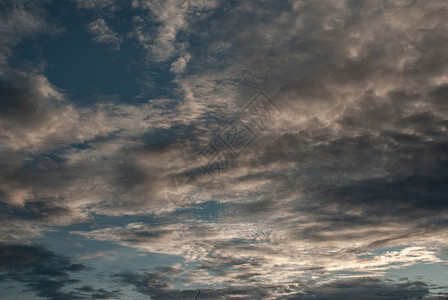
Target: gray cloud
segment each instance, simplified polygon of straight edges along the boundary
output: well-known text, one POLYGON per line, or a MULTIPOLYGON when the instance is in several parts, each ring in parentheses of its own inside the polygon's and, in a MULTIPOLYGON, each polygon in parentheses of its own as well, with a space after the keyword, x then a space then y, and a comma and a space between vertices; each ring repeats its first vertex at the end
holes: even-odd
POLYGON ((88 26, 89 32, 94 36, 93 39, 95 42, 100 43, 108 44, 115 50, 119 50, 122 42, 122 38, 115 32, 110 28, 104 19, 100 18, 95 21, 91 22, 88 26))
POLYGON ((102 288, 96 289, 90 286, 87 285, 80 288, 75 288, 75 289, 80 297, 86 297, 84 298, 80 298, 83 299, 119 299, 120 294, 120 290, 108 291, 102 288))
POLYGON ((187 299, 194 299, 197 297, 198 300, 205 299, 237 299, 243 297, 247 299, 263 299, 270 296, 270 288, 265 288, 265 287, 256 289, 241 287, 214 289, 188 290, 180 290, 172 289, 169 283, 169 278, 160 273, 143 273, 143 274, 127 272, 113 275, 120 281, 125 284, 133 285, 139 293, 150 296, 154 299, 182 298, 187 299))
MULTIPOLYGON (((187 1, 169 0, 171 1, 158 1, 136 0, 132 5, 134 9, 140 9, 148 11, 149 16, 143 16, 134 18, 136 25, 134 35, 141 44, 149 53, 150 58, 157 62, 162 62, 171 58, 176 54, 181 56, 180 60, 190 54, 185 53, 188 43, 179 42, 177 38, 179 33, 189 30, 189 26, 197 20, 209 16, 219 4, 219 1, 212 0, 202 1, 191 0, 187 1), (144 24, 153 17, 160 25, 156 33, 152 33, 144 24)), ((174 67, 174 71, 180 67, 174 67)))
POLYGON ((0 277, 0 281, 16 281, 24 283, 29 290, 36 292, 37 296, 53 300, 58 299, 87 299, 76 294, 78 293, 70 292, 64 292, 61 289, 70 284, 76 283, 79 281, 70 277, 70 273, 79 272, 87 269, 84 265, 71 263, 70 259, 66 257, 58 255, 41 246, 31 245, 7 245, 3 244, 0 248, 0 277))
MULTIPOLYGON (((243 297, 247 299, 340 299, 346 299, 348 298, 359 299, 429 299, 429 287, 426 283, 419 281, 394 282, 381 280, 377 278, 362 277, 354 279, 335 281, 321 285, 309 286, 306 284, 292 284, 287 287, 275 286, 259 286, 255 288, 242 286, 236 287, 229 287, 217 289, 202 289, 199 294, 198 299, 240 299, 243 297), (285 293, 286 295, 278 297, 274 296, 279 293, 285 293), (297 293, 294 292, 301 289, 301 292, 297 293)), ((134 273, 121 273, 115 275, 121 282, 135 286, 136 290, 142 294, 148 295, 155 299, 161 299, 185 297, 193 299, 193 297, 198 295, 198 292, 193 290, 180 290, 172 289, 169 283, 170 280, 159 273, 146 273, 142 274, 134 273)))
POLYGON ((299 294, 281 299, 347 299, 347 297, 355 299, 367 299, 371 300, 376 299, 429 299, 425 297, 429 294, 429 286, 425 283, 420 281, 399 283, 383 281, 376 278, 357 278, 349 280, 332 282, 324 285, 308 289, 305 288, 305 291, 299 294))
POLYGON ((79 8, 91 10, 116 12, 120 9, 122 4, 121 1, 113 0, 73 0, 79 8))
POLYGON ((55 35, 61 32, 61 30, 49 24, 46 20, 46 12, 43 6, 47 1, 38 2, 22 0, 20 1, 5 1, 0 4, 0 58, 1 74, 7 70, 8 60, 14 53, 12 49, 15 46, 23 39, 27 37, 32 37, 41 34, 46 34, 55 35))

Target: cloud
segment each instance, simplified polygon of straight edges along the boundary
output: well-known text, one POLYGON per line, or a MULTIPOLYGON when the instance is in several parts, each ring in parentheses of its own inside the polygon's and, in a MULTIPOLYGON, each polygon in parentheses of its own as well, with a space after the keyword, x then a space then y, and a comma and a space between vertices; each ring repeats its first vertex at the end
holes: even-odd
POLYGON ((160 278, 160 275, 148 273, 143 275, 132 273, 120 273, 113 276, 117 278, 121 281, 128 284, 133 284, 136 288, 138 292, 144 294, 149 295, 153 298, 158 299, 156 298, 162 296, 169 297, 175 297, 181 294, 177 292, 166 293, 163 291, 172 287, 168 282, 168 279, 165 277, 160 278))
POLYGON ((370 278, 359 278, 348 280, 335 281, 319 286, 307 289, 303 292, 296 295, 284 298, 285 299, 347 299, 347 297, 355 299, 367 299, 371 300, 376 299, 426 299, 426 297, 429 293, 429 286, 425 283, 420 281, 397 283, 384 281, 377 278, 370 278))
POLYGON ((100 18, 95 21, 91 22, 88 26, 89 33, 94 36, 93 40, 98 43, 109 44, 113 50, 120 50, 120 46, 122 42, 122 38, 108 26, 105 20, 100 18))
POLYGON ((171 64, 170 72, 177 74, 183 73, 185 70, 187 66, 188 61, 192 58, 191 57, 188 53, 185 57, 181 57, 171 64))
MULTIPOLYGON (((430 17, 433 7, 403 2, 378 7, 367 4, 356 5, 343 1, 330 4, 319 2, 302 2, 273 5, 268 2, 260 4, 234 4, 228 15, 217 13, 204 34, 201 22, 185 23, 183 8, 172 8, 178 23, 163 23, 153 36, 141 35, 149 49, 156 46, 167 53, 174 53, 178 28, 188 28, 191 38, 207 36, 207 49, 190 47, 191 58, 181 77, 175 79, 185 96, 178 108, 187 120, 210 130, 211 134, 218 132, 236 109, 243 106, 257 90, 263 88, 283 108, 280 122, 261 135, 213 184, 203 186, 220 207, 219 214, 213 222, 190 225, 172 223, 161 227, 137 223, 88 232, 75 232, 84 236, 152 252, 183 256, 187 260, 201 263, 190 277, 196 282, 222 284, 248 282, 254 287, 268 281, 289 284, 291 278, 305 278, 312 274, 322 281, 333 272, 362 272, 368 275, 384 275, 391 269, 424 263, 439 263, 435 247, 444 246, 444 226, 434 226, 434 219, 444 220, 446 212, 443 202, 446 154, 446 116, 442 100, 445 86, 443 72, 437 68, 424 67, 419 64, 429 64, 423 44, 428 41, 419 32, 433 32, 433 26, 447 26, 438 17, 433 24, 430 17), (399 250, 378 254, 372 252, 383 247, 398 247, 399 250)), ((436 46, 429 56, 446 61, 436 46)), ((149 9, 158 16, 159 7, 148 4, 149 9)), ((145 30, 144 19, 138 19, 139 29, 145 30)), ((159 61, 169 61, 166 55, 159 61)))
MULTIPOLYGON (((444 79, 441 69, 417 66, 425 57, 444 62, 439 46, 431 48, 431 54, 419 51, 428 40, 417 33, 424 31, 438 35, 433 26, 447 26, 437 16, 434 25, 428 16, 434 7, 404 2, 385 7, 378 7, 366 4, 356 6, 346 2, 335 3, 331 10, 321 3, 298 2, 289 13, 281 6, 274 7, 268 4, 249 11, 250 5, 240 5, 234 8, 244 17, 232 19, 230 24, 228 18, 216 16, 211 30, 215 36, 226 36, 231 47, 224 51, 227 56, 196 56, 210 69, 217 65, 225 66, 230 77, 239 78, 248 86, 256 86, 271 89, 278 94, 273 98, 288 109, 282 116, 284 120, 283 133, 279 136, 269 135, 258 148, 240 159, 239 166, 247 173, 245 178, 238 170, 239 181, 273 174, 272 194, 265 194, 266 214, 277 214, 272 209, 281 209, 282 197, 293 197, 298 185, 308 185, 308 196, 323 199, 313 192, 334 193, 337 189, 371 180, 383 180, 382 195, 375 194, 370 201, 379 196, 384 199, 386 193, 392 198, 397 195, 396 203, 415 211, 411 203, 406 203, 400 192, 389 193, 393 185, 410 188, 404 181, 423 180, 413 188, 420 191, 412 195, 420 199, 419 211, 425 205, 437 207, 436 200, 426 202, 424 182, 443 178, 436 165, 446 160, 444 131, 446 116, 440 102, 434 100, 434 82, 444 79), (293 173, 296 188, 285 184, 286 171, 293 173), (238 64, 238 68, 249 70, 240 78, 233 68, 238 64), (425 69, 425 74, 415 75, 414 71, 425 69), (420 22, 412 22, 407 18, 409 14, 420 22), (278 196, 279 188, 290 192, 278 196), (371 23, 383 25, 369 29, 371 23), (388 9, 400 9, 394 11, 394 19, 388 9), (359 18, 360 14, 369 17, 359 18), (400 62, 393 57, 400 57, 400 62)), ((319 203, 324 207, 342 201, 334 197, 319 203)), ((371 196, 362 187, 360 191, 366 198, 371 196)), ((253 205, 243 213, 255 213, 253 205)), ((234 194, 220 192, 234 200, 234 194)), ((302 210, 303 200, 295 198, 302 210)), ((200 62, 193 60, 189 64, 194 67, 200 62)), ((335 224, 342 220, 335 217, 335 224)), ((390 214, 394 214, 392 202, 390 214)), ((345 214, 341 208, 337 213, 345 214)), ((190 95, 196 92, 190 88, 190 95)))
MULTIPOLYGON (((390 270, 412 266, 423 263, 430 264, 442 262, 437 256, 439 247, 422 246, 405 247, 395 251, 384 251, 378 255, 372 252, 368 240, 373 239, 375 234, 367 228, 363 231, 358 228, 349 232, 341 230, 327 234, 325 229, 318 232, 323 235, 321 240, 298 238, 294 236, 300 226, 289 221, 289 225, 277 227, 264 223, 204 223, 189 223, 166 225, 147 225, 140 223, 129 224, 125 227, 114 227, 84 232, 77 231, 72 233, 96 240, 111 242, 148 252, 182 256, 186 263, 195 263, 195 267, 190 271, 177 275, 177 281, 187 280, 192 283, 200 283, 204 282, 222 285, 231 283, 257 286, 273 282, 288 284, 292 278, 303 280, 312 274, 316 280, 324 280, 333 273, 352 272, 374 275, 381 275, 390 270), (366 246, 363 250, 361 244, 366 246), (358 245, 358 249, 352 245, 358 245)), ((423 244, 429 241, 424 239, 423 244)))
MULTIPOLYGON (((360 277, 355 279, 343 280, 337 280, 321 285, 313 285, 312 281, 305 283, 292 284, 287 287, 273 285, 259 286, 255 288, 243 285, 212 289, 202 289, 200 290, 198 299, 239 299, 243 298, 250 299, 343 299, 351 298, 356 299, 432 299, 427 297, 429 293, 430 286, 423 282, 419 281, 393 282, 370 277, 360 277)), ((139 293, 150 296, 155 299, 161 299, 185 297, 192 298, 198 295, 198 291, 190 290, 182 290, 172 289, 169 277, 162 273, 136 273, 124 272, 113 276, 117 278, 123 283, 133 285, 139 293)))
MULTIPOLYGON (((151 150, 144 138, 148 127, 157 128, 171 127, 169 123, 160 115, 160 109, 152 105, 144 104, 140 107, 129 105, 100 104, 94 107, 80 108, 71 103, 64 94, 49 83, 44 75, 12 70, 3 77, 0 89, 1 96, 0 133, 2 160, 0 195, 1 205, 7 213, 4 217, 9 220, 9 224, 14 224, 14 219, 32 223, 37 227, 23 226, 30 229, 29 233, 22 232, 24 237, 37 233, 38 225, 65 224, 88 219, 87 206, 101 213, 123 213, 120 207, 127 206, 130 213, 142 213, 142 207, 165 210, 168 203, 162 196, 166 178, 173 160, 170 153, 178 152, 174 146, 163 151, 151 150), (114 157, 122 157, 113 164, 103 163, 114 157), (102 202, 105 197, 111 197, 107 203, 102 202), (162 160, 166 161, 166 165, 158 165, 162 160), (123 149, 135 149, 130 153, 123 149), (93 208, 96 204, 102 207, 93 208), (154 119, 148 116, 154 114, 154 119), (152 198, 149 202, 148 195, 152 198)), ((17 231, 14 226, 8 227, 6 236, 17 239, 17 231)), ((182 165, 182 155, 179 155, 179 165, 182 165)))
POLYGON ((113 252, 99 251, 99 252, 88 254, 87 254, 80 256, 80 259, 87 260, 89 260, 97 258, 102 258, 106 260, 114 260, 114 255, 117 254, 113 252))
POLYGON ((134 8, 146 9, 150 11, 157 21, 161 23, 160 28, 153 39, 146 31, 146 20, 141 17, 135 18, 136 26, 135 36, 145 49, 149 50, 149 55, 156 61, 165 61, 173 56, 180 47, 182 47, 182 44, 177 42, 176 37, 179 30, 185 28, 186 24, 185 16, 186 10, 184 2, 178 1, 153 1, 136 1, 132 4, 134 8))
POLYGON ((119 290, 108 291, 102 288, 96 289, 90 286, 87 285, 80 288, 75 288, 77 294, 81 297, 83 297, 80 299, 118 299, 121 294, 119 290))
POLYGON ((5 1, 0 7, 0 58, 1 74, 8 69, 7 67, 9 58, 14 55, 13 47, 17 45, 24 38, 36 36, 40 34, 58 35, 62 30, 53 26, 46 21, 46 12, 43 8, 45 1, 41 3, 37 3, 33 1, 24 1, 5 1))
POLYGON ((28 289, 34 292, 40 297, 45 297, 49 299, 86 299, 81 297, 78 297, 76 293, 61 291, 66 286, 79 281, 70 277, 70 273, 74 273, 86 270, 86 266, 79 264, 73 264, 69 258, 58 255, 41 246, 33 245, 9 245, 3 244, 0 247, 1 258, 0 265, 0 281, 17 281, 25 284, 28 289))
MULTIPOLYGON (((447 111, 446 40, 446 3, 405 1, 383 3, 342 1, 249 2, 165 1, 133 1, 131 36, 143 47, 152 67, 162 68, 179 88, 171 99, 152 96, 149 102, 131 103, 107 101, 91 105, 77 106, 42 74, 12 70, 2 71, 0 113, 1 165, 0 195, 3 217, 2 235, 8 241, 24 240, 41 235, 48 227, 66 225, 93 219, 98 214, 113 216, 151 215, 163 218, 162 225, 127 220, 125 225, 71 231, 76 235, 154 253, 172 255, 192 265, 189 271, 180 271, 172 281, 169 275, 155 272, 122 274, 117 277, 150 297, 177 297, 182 294, 181 284, 222 286, 203 290, 201 297, 263 298, 276 293, 296 299, 333 299, 364 296, 371 299, 400 297, 407 299, 429 296, 429 284, 421 282, 392 283, 381 279, 365 278, 328 282, 331 277, 387 276, 389 271, 418 265, 444 263, 439 250, 447 245, 446 222, 447 111), (263 132, 257 131, 257 139, 231 163, 229 170, 203 184, 204 196, 192 207, 174 207, 164 198, 166 184, 171 175, 199 167, 191 157, 222 129, 237 111, 262 88, 282 110, 280 120, 263 132), (314 277, 315 282, 307 286, 290 286, 314 277)), ((0 49, 5 62, 21 38, 45 31, 44 13, 30 6, 12 6, 5 14, 5 46, 0 49)), ((94 40, 119 50, 123 38, 111 29, 102 17, 88 25, 94 40)), ((111 1, 79 2, 79 8, 116 11, 111 1)), ((108 292, 87 285, 82 290, 108 297, 108 292)), ((99 251, 84 258, 104 255, 99 251)))
POLYGON ((25 147, 43 147, 43 141, 52 141, 52 148, 64 140, 63 136, 74 124, 77 120, 77 115, 70 103, 65 100, 62 94, 51 85, 45 76, 38 74, 30 74, 19 71, 13 70, 1 77, 0 92, 2 96, 2 100, 0 104, 2 108, 0 125, 1 133, 1 137, 5 144, 12 149, 19 149, 25 147))
POLYGON ((113 275, 121 284, 133 285, 139 293, 149 296, 154 299, 180 298, 191 299, 237 299, 242 297, 254 299, 262 299, 268 297, 270 293, 269 288, 264 288, 252 289, 244 287, 232 287, 217 289, 183 290, 173 289, 170 283, 170 276, 174 276, 177 274, 171 274, 166 272, 148 273, 123 272, 113 275))
POLYGON ((121 1, 111 0, 95 0, 91 1, 87 0, 73 0, 79 8, 91 10, 108 11, 114 12, 118 11, 121 7, 121 1))
POLYGON ((163 1, 154 1, 138 0, 133 2, 133 8, 136 9, 146 10, 150 12, 150 17, 135 17, 136 27, 134 34, 145 49, 147 49, 151 58, 158 62, 166 61, 178 53, 182 54, 188 45, 178 41, 177 37, 180 32, 188 30, 189 24, 195 20, 205 17, 214 9, 218 6, 218 1, 181 1, 177 0, 163 1), (146 28, 146 21, 153 17, 160 25, 153 39, 146 28))

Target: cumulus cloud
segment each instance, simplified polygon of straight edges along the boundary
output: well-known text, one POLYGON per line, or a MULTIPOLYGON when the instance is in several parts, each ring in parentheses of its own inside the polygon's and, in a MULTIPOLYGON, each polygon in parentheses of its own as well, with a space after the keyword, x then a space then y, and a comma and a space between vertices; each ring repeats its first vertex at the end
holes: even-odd
POLYGON ((191 58, 192 57, 188 54, 185 55, 185 56, 178 59, 171 64, 170 72, 177 74, 183 73, 185 70, 187 66, 187 64, 191 58))
POLYGON ((64 136, 77 120, 77 114, 69 102, 65 101, 63 95, 50 84, 45 76, 38 74, 28 74, 24 72, 12 70, 8 75, 2 76, 0 91, 2 95, 1 107, 1 136, 4 143, 2 144, 13 149, 20 149, 24 147, 36 148, 45 147, 43 142, 50 142, 53 148, 57 143, 66 142, 64 136))

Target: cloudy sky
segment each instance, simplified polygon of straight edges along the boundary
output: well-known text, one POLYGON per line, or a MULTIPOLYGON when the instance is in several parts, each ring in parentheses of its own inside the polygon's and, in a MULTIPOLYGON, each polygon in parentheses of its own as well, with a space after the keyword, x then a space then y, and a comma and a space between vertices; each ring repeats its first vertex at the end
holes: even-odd
POLYGON ((156 0, 85 0, 57 1, 7 0, 0 4, 0 299, 250 299, 448 299, 448 1, 378 1, 156 0))

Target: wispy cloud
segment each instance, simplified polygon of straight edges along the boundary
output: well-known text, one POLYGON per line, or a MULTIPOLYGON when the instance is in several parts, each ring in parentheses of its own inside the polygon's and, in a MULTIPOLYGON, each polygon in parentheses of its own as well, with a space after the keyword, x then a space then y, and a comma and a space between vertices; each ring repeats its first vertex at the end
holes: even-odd
POLYGON ((85 9, 98 10, 110 11, 115 12, 120 9, 121 5, 123 4, 122 1, 118 0, 73 0, 79 8, 85 9))
POLYGON ((188 31, 189 23, 206 15, 212 10, 218 6, 218 1, 181 1, 177 0, 163 1, 153 1, 139 0, 133 2, 133 7, 148 11, 151 15, 136 19, 137 23, 137 30, 135 33, 142 46, 149 50, 150 57, 156 61, 165 61, 177 54, 183 54, 189 44, 183 43, 178 41, 177 36, 180 31, 188 31), (148 32, 144 31, 146 21, 153 17, 161 24, 155 35, 151 38, 148 32))
POLYGON ((120 50, 120 46, 123 41, 121 37, 108 26, 105 20, 100 18, 95 21, 91 22, 88 26, 89 31, 93 36, 93 40, 98 43, 108 44, 115 50, 120 50))

